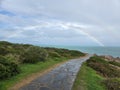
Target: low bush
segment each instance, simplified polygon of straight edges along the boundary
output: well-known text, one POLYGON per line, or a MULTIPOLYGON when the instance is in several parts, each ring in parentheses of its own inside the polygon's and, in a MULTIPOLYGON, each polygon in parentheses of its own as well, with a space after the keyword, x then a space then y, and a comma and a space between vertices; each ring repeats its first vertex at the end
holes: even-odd
POLYGON ((49 56, 49 57, 53 58, 57 57, 61 57, 62 56, 57 53, 57 52, 51 51, 53 52, 48 52, 49 56))
POLYGON ((2 79, 6 77, 7 73, 7 69, 4 65, 0 63, 0 79, 2 79))
POLYGON ((30 47, 24 51, 25 52, 21 55, 21 59, 23 63, 36 63, 40 61, 45 61, 48 55, 49 54, 45 51, 47 50, 43 50, 45 49, 38 47, 34 47, 32 46, 30 47))
POLYGON ((109 65, 109 63, 100 57, 96 56, 91 57, 87 62, 88 67, 89 66, 101 74, 106 77, 120 77, 120 70, 113 66, 109 65))
POLYGON ((3 79, 8 78, 15 75, 19 73, 20 71, 19 67, 17 63, 11 60, 4 58, 6 57, 0 56, 0 79, 3 79))
POLYGON ((19 64, 21 63, 20 56, 21 55, 15 54, 10 53, 4 56, 5 58, 15 62, 19 64))
POLYGON ((0 55, 5 55, 9 53, 9 50, 4 47, 5 46, 0 46, 0 55))
POLYGON ((73 50, 70 51, 71 56, 77 56, 75 57, 80 56, 84 56, 85 54, 79 51, 73 50))
POLYGON ((49 53, 50 51, 50 56, 51 54, 55 55, 63 57, 69 57, 67 58, 78 57, 86 55, 85 54, 79 51, 73 50, 63 49, 53 48, 52 48, 47 47, 43 49, 46 49, 49 53), (57 54, 55 54, 55 53, 56 53, 57 54))
POLYGON ((108 90, 120 90, 120 79, 118 78, 111 78, 104 80, 104 84, 105 84, 108 90))
POLYGON ((120 67, 120 63, 119 62, 111 61, 109 63, 114 65, 120 67))

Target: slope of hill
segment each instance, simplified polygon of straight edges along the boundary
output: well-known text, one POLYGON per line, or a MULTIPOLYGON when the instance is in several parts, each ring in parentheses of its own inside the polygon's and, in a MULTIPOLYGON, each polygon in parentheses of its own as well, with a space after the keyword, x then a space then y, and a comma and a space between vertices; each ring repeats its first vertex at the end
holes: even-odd
POLYGON ((46 47, 46 48, 36 46, 27 44, 15 44, 8 42, 4 41, 0 41, 0 90, 5 90, 7 89, 22 79, 23 79, 29 75, 31 75, 33 73, 39 72, 49 68, 54 65, 56 64, 72 58, 75 58, 86 55, 83 53, 78 51, 65 49, 51 48, 46 47))
POLYGON ((111 56, 98 56, 96 55, 92 57, 83 64, 81 70, 79 72, 74 85, 73 90, 81 90, 79 89, 84 90, 120 90, 120 61, 115 59, 118 59, 116 58, 107 58, 111 56))

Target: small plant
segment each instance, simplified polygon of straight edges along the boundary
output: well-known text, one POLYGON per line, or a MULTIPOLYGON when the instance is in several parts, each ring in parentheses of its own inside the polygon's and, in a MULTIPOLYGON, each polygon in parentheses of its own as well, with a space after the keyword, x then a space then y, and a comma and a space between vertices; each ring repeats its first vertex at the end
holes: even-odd
POLYGON ((109 63, 114 65, 120 67, 120 63, 119 62, 111 61, 109 63))
POLYGON ((57 53, 58 52, 51 51, 53 52, 49 52, 49 57, 53 58, 57 57, 61 57, 62 56, 57 53))
POLYGON ((108 90, 120 90, 120 79, 118 78, 111 78, 104 80, 104 82, 105 86, 106 85, 108 90))
POLYGON ((0 79, 3 79, 8 78, 15 75, 19 73, 20 71, 18 64, 12 60, 11 60, 4 58, 6 57, 0 56, 0 79))
POLYGON ((105 77, 120 77, 120 70, 115 67, 110 65, 109 62, 105 61, 105 60, 98 56, 95 56, 91 57, 87 62, 88 67, 89 66, 98 72, 105 77))
POLYGON ((35 63, 41 61, 45 61, 48 55, 48 53, 46 52, 47 51, 39 47, 34 47, 32 46, 30 47, 25 51, 24 52, 22 56, 21 56, 23 64, 24 63, 35 63))

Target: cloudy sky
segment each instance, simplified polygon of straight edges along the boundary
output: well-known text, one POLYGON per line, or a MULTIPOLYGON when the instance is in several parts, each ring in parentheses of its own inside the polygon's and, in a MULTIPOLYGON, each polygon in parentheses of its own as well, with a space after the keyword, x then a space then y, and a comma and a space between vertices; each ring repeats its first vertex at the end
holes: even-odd
POLYGON ((120 46, 120 0, 0 0, 0 41, 4 40, 19 43, 41 44, 50 45, 67 45, 88 46, 120 46))

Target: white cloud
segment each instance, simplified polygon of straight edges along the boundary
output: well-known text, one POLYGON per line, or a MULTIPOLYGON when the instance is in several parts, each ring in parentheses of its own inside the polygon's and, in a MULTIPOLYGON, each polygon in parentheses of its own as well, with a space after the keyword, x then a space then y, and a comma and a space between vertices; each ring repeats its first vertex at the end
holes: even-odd
POLYGON ((118 45, 120 45, 119 39, 120 29, 119 25, 120 21, 120 10, 119 12, 120 6, 120 1, 118 0, 59 0, 61 1, 55 0, 3 0, 2 4, 0 9, 4 11, 8 11, 8 15, 0 13, 0 23, 6 23, 3 25, 9 26, 4 29, 4 32, 2 29, 4 28, 1 28, 2 35, 0 35, 0 38, 12 39, 16 40, 16 38, 20 40, 21 36, 24 40, 32 39, 30 40, 36 41, 36 40, 40 42, 41 43, 45 43, 49 42, 53 43, 57 42, 58 43, 62 42, 67 44, 68 42, 72 41, 71 44, 73 43, 78 44, 84 43, 84 45, 88 43, 89 42, 90 44, 93 43, 93 45, 100 45, 100 46, 113 44, 113 42, 118 45), (14 14, 15 15, 10 17, 9 12, 14 14), (80 40, 81 42, 78 41, 80 40))
MULTIPOLYGON (((44 38, 48 37, 46 38, 56 39, 54 40, 58 39, 60 41, 59 39, 62 38, 62 40, 67 40, 68 38, 68 40, 72 39, 72 42, 75 41, 76 41, 77 37, 78 38, 81 40, 86 37, 89 38, 90 41, 95 43, 101 46, 103 46, 103 44, 97 40, 98 39, 92 36, 88 33, 84 31, 82 31, 86 28, 92 27, 90 25, 86 26, 88 25, 82 25, 77 23, 63 22, 42 22, 42 24, 40 24, 32 26, 19 27, 15 28, 17 27, 14 28, 17 29, 16 31, 12 32, 13 34, 8 35, 7 38, 21 38, 21 37, 34 39, 36 41, 37 38, 39 41, 39 38, 44 38), (74 40, 73 39, 74 37, 76 39, 74 40)), ((9 30, 8 31, 9 33, 9 30)))

